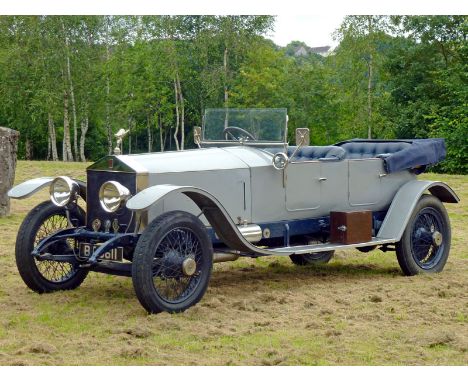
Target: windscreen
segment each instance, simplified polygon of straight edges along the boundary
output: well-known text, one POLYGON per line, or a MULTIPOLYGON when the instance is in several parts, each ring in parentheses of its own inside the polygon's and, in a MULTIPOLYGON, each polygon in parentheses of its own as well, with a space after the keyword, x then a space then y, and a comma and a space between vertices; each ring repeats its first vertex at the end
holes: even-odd
POLYGON ((287 109, 206 109, 204 117, 203 134, 203 139, 209 141, 234 141, 242 139, 245 142, 284 142, 287 119, 287 109))

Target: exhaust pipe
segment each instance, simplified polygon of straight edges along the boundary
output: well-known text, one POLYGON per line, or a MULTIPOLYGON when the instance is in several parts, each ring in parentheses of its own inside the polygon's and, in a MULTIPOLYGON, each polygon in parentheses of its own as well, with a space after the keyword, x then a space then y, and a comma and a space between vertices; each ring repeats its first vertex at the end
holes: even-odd
MULTIPOLYGON (((243 225, 238 225, 237 227, 245 239, 250 242, 254 243, 258 242, 263 238, 261 226, 254 224, 245 224, 243 225)), ((222 262, 235 261, 240 257, 238 253, 228 252, 215 252, 213 255, 213 263, 218 263, 222 262)))
POLYGON ((234 261, 238 259, 239 257, 239 255, 234 253, 221 253, 217 252, 219 253, 213 253, 213 263, 218 263, 223 262, 234 261))

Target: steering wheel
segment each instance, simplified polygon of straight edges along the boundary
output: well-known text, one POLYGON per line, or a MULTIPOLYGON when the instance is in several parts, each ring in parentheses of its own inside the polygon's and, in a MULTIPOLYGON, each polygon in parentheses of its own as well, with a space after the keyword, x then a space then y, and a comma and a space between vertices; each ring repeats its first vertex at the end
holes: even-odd
POLYGON ((225 128, 224 127, 223 133, 225 134, 225 138, 228 139, 228 135, 229 135, 235 140, 236 140, 240 141, 242 137, 247 138, 251 140, 256 141, 256 139, 252 134, 245 130, 241 128, 234 126, 229 126, 225 128), (238 137, 232 134, 237 132, 238 136, 238 137))

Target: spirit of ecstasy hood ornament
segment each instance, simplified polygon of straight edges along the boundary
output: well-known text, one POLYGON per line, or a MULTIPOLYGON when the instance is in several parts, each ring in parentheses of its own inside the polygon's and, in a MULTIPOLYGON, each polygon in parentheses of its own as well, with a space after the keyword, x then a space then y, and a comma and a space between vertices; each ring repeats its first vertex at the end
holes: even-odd
POLYGON ((117 139, 116 147, 114 149, 114 154, 117 155, 118 155, 124 152, 123 151, 122 142, 124 138, 129 132, 129 130, 126 130, 122 128, 115 134, 115 136, 117 139))

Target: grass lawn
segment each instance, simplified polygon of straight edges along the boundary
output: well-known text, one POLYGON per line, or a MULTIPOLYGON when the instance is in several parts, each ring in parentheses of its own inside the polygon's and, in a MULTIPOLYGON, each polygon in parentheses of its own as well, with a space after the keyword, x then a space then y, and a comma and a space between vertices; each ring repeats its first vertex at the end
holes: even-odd
MULTIPOLYGON (((17 230, 27 212, 38 203, 48 198, 48 193, 44 190, 28 199, 12 202, 11 216, 0 220, 0 365, 231 365, 468 365, 468 176, 425 174, 420 178, 446 181, 458 194, 462 203, 446 205, 452 222, 452 250, 445 269, 441 274, 412 277, 403 277, 393 252, 384 253, 377 250, 366 254, 355 251, 339 251, 328 265, 309 267, 295 267, 288 258, 251 259, 215 265, 211 283, 205 296, 198 305, 181 314, 147 315, 136 298, 129 278, 91 273, 79 289, 73 291, 42 295, 30 291, 21 280, 14 261, 14 248, 17 230)), ((38 176, 71 175, 85 180, 85 164, 19 161, 15 184, 38 176)))

